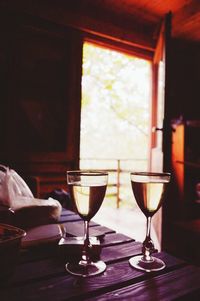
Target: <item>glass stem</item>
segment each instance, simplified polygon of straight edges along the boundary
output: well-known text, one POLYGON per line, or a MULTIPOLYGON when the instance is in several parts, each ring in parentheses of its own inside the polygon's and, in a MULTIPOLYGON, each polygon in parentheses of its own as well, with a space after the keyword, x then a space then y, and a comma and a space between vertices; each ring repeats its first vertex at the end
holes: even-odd
POLYGON ((151 217, 147 217, 146 230, 146 237, 143 243, 142 254, 143 252, 143 260, 146 261, 152 261, 152 259, 151 255, 154 250, 154 246, 153 242, 151 238, 151 217))
POLYGON ((89 221, 85 221, 84 219, 84 242, 82 255, 81 264, 83 265, 87 265, 90 261, 89 250, 90 246, 89 235, 89 221))

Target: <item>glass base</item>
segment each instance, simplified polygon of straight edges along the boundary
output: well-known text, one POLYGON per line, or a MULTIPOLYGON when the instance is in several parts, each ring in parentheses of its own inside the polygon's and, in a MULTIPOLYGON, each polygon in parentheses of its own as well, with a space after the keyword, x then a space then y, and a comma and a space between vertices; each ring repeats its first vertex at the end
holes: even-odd
POLYGON ((164 269, 166 267, 165 263, 161 260, 157 258, 153 257, 150 258, 153 259, 149 261, 145 261, 143 258, 143 255, 138 255, 140 256, 135 256, 131 258, 130 258, 129 262, 131 266, 137 269, 148 272, 157 271, 164 269))
POLYGON ((66 270, 71 274, 76 276, 87 277, 93 276, 104 272, 106 268, 106 264, 102 261, 99 261, 95 262, 91 262, 87 265, 85 265, 78 263, 67 263, 66 266, 66 270))

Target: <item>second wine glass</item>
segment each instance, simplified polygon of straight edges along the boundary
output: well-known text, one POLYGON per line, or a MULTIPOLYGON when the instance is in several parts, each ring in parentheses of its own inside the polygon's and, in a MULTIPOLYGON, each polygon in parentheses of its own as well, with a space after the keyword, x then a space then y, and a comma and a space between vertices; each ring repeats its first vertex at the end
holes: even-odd
POLYGON ((151 221, 152 217, 158 210, 161 206, 164 199, 165 194, 167 185, 170 180, 170 173, 144 172, 131 172, 131 183, 134 196, 139 207, 143 213, 146 217, 147 221, 146 230, 146 237, 143 243, 142 251, 142 255, 132 257, 129 261, 131 266, 144 271, 148 272, 161 270, 165 267, 165 263, 161 260, 151 255, 155 249, 153 242, 151 238, 151 221))
POLYGON ((75 171, 67 171, 67 182, 70 187, 70 191, 72 199, 75 205, 76 210, 84 222, 84 242, 81 260, 77 263, 69 263, 65 266, 68 272, 74 275, 85 277, 96 275, 103 272, 106 268, 106 264, 101 260, 94 262, 91 259, 89 255, 89 250, 91 246, 89 236, 89 222, 93 216, 97 213, 102 203, 105 196, 107 186, 108 178, 108 173, 106 172, 86 170, 79 170, 75 171))

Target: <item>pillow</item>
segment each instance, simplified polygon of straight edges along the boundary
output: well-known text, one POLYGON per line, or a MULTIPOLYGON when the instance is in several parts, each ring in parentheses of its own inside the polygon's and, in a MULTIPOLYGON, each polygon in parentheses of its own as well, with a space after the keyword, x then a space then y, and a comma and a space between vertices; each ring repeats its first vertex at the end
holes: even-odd
POLYGON ((60 202, 52 198, 46 199, 42 199, 23 197, 17 197, 12 208, 14 212, 14 225, 15 225, 24 229, 30 228, 41 225, 53 223, 57 222, 60 217, 62 209, 60 202))

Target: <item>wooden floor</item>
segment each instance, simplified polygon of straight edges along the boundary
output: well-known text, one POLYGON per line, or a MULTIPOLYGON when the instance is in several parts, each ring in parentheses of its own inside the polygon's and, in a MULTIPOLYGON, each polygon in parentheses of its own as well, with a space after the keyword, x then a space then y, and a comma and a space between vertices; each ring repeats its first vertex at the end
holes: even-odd
MULTIPOLYGON (((137 208, 121 208, 117 209, 110 207, 102 206, 99 210, 95 217, 92 220, 98 223, 108 227, 116 231, 124 234, 135 239, 135 240, 143 242, 146 232, 146 219, 142 212, 137 208)), ((160 247, 157 240, 154 230, 152 226, 151 236, 157 249, 160 250, 160 247)))

